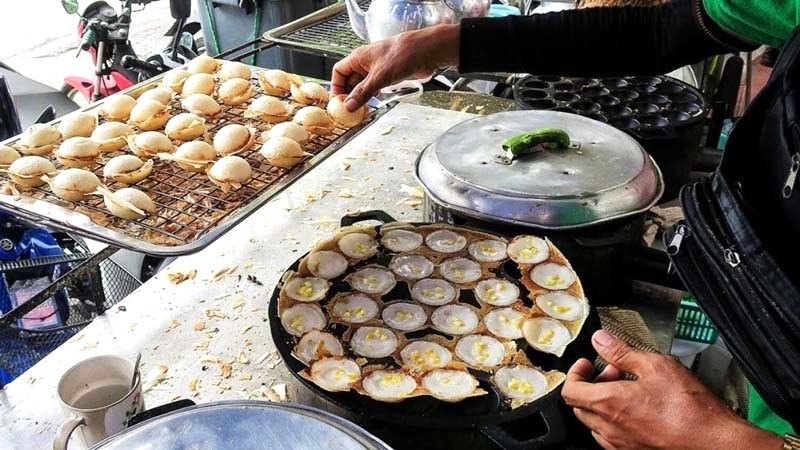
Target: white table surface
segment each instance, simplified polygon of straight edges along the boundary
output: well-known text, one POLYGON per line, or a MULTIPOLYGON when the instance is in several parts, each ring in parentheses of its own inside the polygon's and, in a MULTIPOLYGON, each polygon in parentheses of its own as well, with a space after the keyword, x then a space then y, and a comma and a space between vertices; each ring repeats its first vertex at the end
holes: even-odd
POLYGON ((198 403, 239 398, 272 399, 279 395, 271 388, 286 385, 288 401, 314 403, 281 364, 269 333, 267 302, 282 272, 317 241, 333 233, 341 216, 357 210, 383 209, 399 220, 422 220, 421 206, 413 206, 415 198, 400 191, 402 185, 416 186, 412 165, 419 152, 442 132, 471 115, 401 103, 316 168, 223 237, 199 253, 180 258, 9 385, 0 391, 0 450, 50 449, 54 434, 63 419, 54 390, 61 375, 72 365, 93 355, 116 354, 132 357, 142 351, 142 370, 145 386, 152 386, 145 394, 146 406, 153 407, 178 398, 189 398, 198 403), (167 274, 197 269, 196 279, 176 285, 168 281, 167 274), (231 378, 223 378, 217 360, 232 364, 231 378), (164 381, 153 383, 161 365, 168 369, 164 381), (235 266, 233 273, 213 280, 214 273, 235 266), (263 285, 248 282, 247 275, 254 275, 263 285), (206 325, 203 331, 193 329, 200 320, 206 325), (193 379, 198 380, 195 391, 189 390, 193 379))

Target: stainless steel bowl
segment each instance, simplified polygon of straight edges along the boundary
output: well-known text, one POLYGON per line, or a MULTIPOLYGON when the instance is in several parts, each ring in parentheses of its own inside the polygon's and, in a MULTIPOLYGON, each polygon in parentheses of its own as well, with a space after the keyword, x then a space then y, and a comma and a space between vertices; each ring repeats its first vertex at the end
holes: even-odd
POLYGON ((392 450, 389 446, 357 426, 341 418, 314 408, 293 404, 284 404, 261 401, 221 401, 188 407, 146 420, 98 444, 92 449, 99 450, 136 450, 213 449, 235 448, 240 449, 259 449, 272 448, 290 450, 392 450))

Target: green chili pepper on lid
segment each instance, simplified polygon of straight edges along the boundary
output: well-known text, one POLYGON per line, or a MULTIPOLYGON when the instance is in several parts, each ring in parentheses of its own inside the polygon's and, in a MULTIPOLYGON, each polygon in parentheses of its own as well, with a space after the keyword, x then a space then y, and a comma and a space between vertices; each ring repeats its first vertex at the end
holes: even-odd
POLYGON ((528 132, 523 133, 508 139, 503 144, 503 149, 507 151, 509 158, 513 159, 515 157, 526 153, 530 153, 536 146, 543 145, 545 149, 550 150, 569 148, 570 142, 570 138, 565 130, 557 128, 542 128, 528 132))

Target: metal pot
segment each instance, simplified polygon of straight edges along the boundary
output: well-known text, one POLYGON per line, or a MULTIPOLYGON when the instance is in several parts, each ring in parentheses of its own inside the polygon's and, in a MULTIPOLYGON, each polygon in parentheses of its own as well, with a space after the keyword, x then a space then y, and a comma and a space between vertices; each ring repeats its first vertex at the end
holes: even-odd
POLYGON ((357 0, 345 0, 352 28, 357 36, 368 42, 375 42, 401 33, 406 31, 415 30, 439 24, 456 23, 465 17, 483 17, 487 15, 491 4, 491 0, 373 0, 366 12, 360 7, 357 0))
POLYGON ((633 138, 611 126, 573 114, 549 111, 513 111, 471 119, 454 126, 421 153, 416 162, 416 174, 426 193, 424 204, 425 220, 476 226, 509 235, 527 233, 547 236, 564 252, 582 278, 587 294, 594 304, 612 304, 626 284, 623 268, 638 248, 644 225, 644 212, 656 204, 664 189, 661 173, 654 161, 633 138), (569 149, 539 152, 519 159, 508 165, 498 162, 502 142, 520 133, 543 127, 558 127, 568 132, 572 141, 569 149))
POLYGON ((287 450, 392 450, 389 446, 357 426, 341 418, 314 408, 293 404, 284 404, 261 401, 221 401, 177 409, 136 424, 124 431, 107 439, 93 447, 94 450, 135 450, 139 449, 156 450, 189 449, 222 449, 226 448, 249 449, 273 448, 287 450))

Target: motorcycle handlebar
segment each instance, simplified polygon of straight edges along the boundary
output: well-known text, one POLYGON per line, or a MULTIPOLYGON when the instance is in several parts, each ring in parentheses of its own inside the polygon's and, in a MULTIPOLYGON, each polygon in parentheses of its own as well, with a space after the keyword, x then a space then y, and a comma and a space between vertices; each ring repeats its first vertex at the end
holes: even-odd
POLYGON ((132 11, 130 7, 124 7, 120 16, 118 19, 119 24, 120 23, 128 24, 132 21, 131 20, 132 11))
POLYGON ((93 28, 90 26, 86 28, 86 29, 82 37, 80 46, 83 51, 87 51, 94 44, 96 40, 96 33, 93 28))
POLYGON ((141 60, 131 55, 127 55, 122 58, 121 63, 122 67, 142 73, 146 78, 150 78, 162 72, 162 68, 146 61, 141 60))

